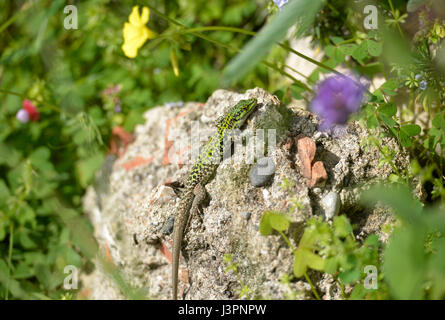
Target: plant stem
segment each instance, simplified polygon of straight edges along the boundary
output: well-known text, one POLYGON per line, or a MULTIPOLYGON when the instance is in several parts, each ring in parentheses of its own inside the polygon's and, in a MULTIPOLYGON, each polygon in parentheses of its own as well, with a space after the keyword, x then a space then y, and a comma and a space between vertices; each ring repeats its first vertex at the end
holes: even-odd
POLYGON ((256 35, 256 32, 251 31, 239 28, 222 26, 206 26, 207 27, 186 28, 188 29, 181 30, 177 33, 191 33, 195 32, 214 31, 226 31, 228 32, 239 33, 254 36, 256 35))
MULTIPOLYGON (((214 26, 191 28, 187 28, 187 26, 180 22, 167 16, 159 11, 155 8, 148 4, 146 5, 149 9, 164 19, 176 25, 187 29, 183 30, 180 30, 179 33, 189 33, 194 35, 198 37, 235 51, 239 52, 242 50, 212 39, 201 34, 197 31, 226 31, 245 34, 255 36, 256 32, 246 30, 238 28, 221 26, 214 26)), ((342 75, 342 74, 334 69, 303 54, 283 43, 278 43, 279 46, 314 64, 329 71, 333 72, 337 74, 342 75)), ((287 77, 301 85, 308 91, 312 92, 312 89, 295 78, 291 75, 284 71, 283 71, 272 63, 265 60, 260 61, 265 65, 277 71, 283 75, 287 77)))
POLYGON ((404 39, 404 35, 398 22, 396 19, 397 19, 395 13, 394 6, 393 8, 392 0, 388 0, 391 10, 391 12, 396 22, 396 25, 399 32, 402 38, 403 39, 404 39))
POLYGON ((296 249, 293 247, 290 241, 286 235, 285 235, 283 231, 279 231, 280 234, 283 238, 293 253, 294 253, 296 249))
POLYGON ((309 57, 299 52, 294 49, 283 43, 278 43, 279 46, 289 51, 306 60, 324 69, 332 72, 338 75, 343 75, 343 74, 328 66, 309 57))
POLYGON ((321 299, 316 290, 316 289, 313 284, 311 280, 307 274, 307 272, 304 272, 304 276, 305 276, 307 282, 310 284, 312 291, 314 294, 317 300, 321 300, 321 299))
MULTIPOLYGON (((38 100, 36 101, 46 106, 50 109, 52 110, 68 116, 70 115, 58 107, 54 105, 48 103, 44 101, 38 100)), ((23 99, 33 100, 24 95, 20 93, 15 92, 8 90, 0 88, 0 93, 3 93, 17 96, 22 98, 23 99)))

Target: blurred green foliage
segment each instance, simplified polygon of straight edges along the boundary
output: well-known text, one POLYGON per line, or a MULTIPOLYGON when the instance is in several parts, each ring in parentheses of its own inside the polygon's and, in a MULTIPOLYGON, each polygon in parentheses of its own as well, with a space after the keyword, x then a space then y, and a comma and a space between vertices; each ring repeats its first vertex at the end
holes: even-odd
MULTIPOLYGON (((121 50, 123 26, 135 1, 90 0, 86 1, 68 1, 77 6, 78 30, 66 30, 63 23, 67 14, 63 12, 67 0, 13 1, 0 1, 0 93, 2 102, 0 112, 0 298, 60 298, 64 292, 61 286, 65 275, 63 271, 66 264, 84 268, 87 261, 84 257, 92 257, 93 244, 86 245, 81 242, 88 235, 77 236, 66 220, 67 216, 82 216, 81 197, 92 180, 94 173, 102 164, 113 126, 119 125, 129 132, 143 120, 142 113, 151 107, 173 101, 204 101, 219 85, 221 69, 234 53, 191 35, 177 36, 168 41, 147 43, 140 51, 137 59, 127 59, 121 50), (21 123, 14 118, 25 97, 37 105, 41 119, 37 122, 21 123), (174 75, 170 62, 170 50, 177 52, 179 76, 174 75), (122 112, 114 112, 117 106, 122 112)), ((262 9, 252 1, 182 1, 153 2, 158 10, 195 27, 202 25, 222 25, 257 30, 265 21, 262 9)), ((239 86, 246 88, 256 86, 268 87, 273 78, 265 68, 260 66, 239 86)), ((212 32, 208 37, 240 48, 250 36, 228 32, 212 32)), ((176 27, 151 12, 149 27, 159 33, 174 32, 176 27)))

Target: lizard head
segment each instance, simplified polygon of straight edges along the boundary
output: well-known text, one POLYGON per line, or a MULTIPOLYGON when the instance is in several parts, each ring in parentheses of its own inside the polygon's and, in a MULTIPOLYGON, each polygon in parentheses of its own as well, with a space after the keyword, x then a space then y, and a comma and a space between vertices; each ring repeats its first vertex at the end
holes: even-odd
POLYGON ((233 128, 240 128, 245 122, 250 115, 255 109, 257 105, 257 99, 255 98, 250 98, 252 99, 243 100, 239 101, 236 105, 232 107, 227 116, 227 120, 232 120, 226 122, 231 123, 233 124, 233 128))

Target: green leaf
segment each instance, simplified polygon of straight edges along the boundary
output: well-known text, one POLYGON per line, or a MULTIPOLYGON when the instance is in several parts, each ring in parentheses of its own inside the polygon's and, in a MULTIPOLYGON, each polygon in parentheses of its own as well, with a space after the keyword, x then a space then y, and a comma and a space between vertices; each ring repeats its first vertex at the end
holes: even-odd
POLYGON ((298 100, 303 99, 302 93, 307 89, 303 87, 302 87, 300 83, 293 83, 290 87, 290 91, 292 95, 292 97, 298 100))
POLYGON ((263 215, 261 219, 259 229, 261 234, 266 236, 267 235, 271 234, 273 228, 274 229, 278 231, 286 231, 289 227, 290 223, 289 218, 281 214, 269 211, 268 211, 263 214, 263 215))
POLYGON ((373 113, 367 118, 366 123, 367 127, 371 129, 375 128, 379 126, 379 122, 376 115, 373 113))
POLYGON ((337 62, 342 63, 345 61, 345 54, 342 52, 343 51, 337 48, 335 48, 334 53, 333 60, 334 58, 337 62))
POLYGON ((285 231, 289 228, 290 224, 288 218, 280 214, 272 213, 271 214, 270 212, 269 217, 270 226, 274 229, 278 231, 285 231))
POLYGON ((397 125, 397 122, 392 119, 392 117, 389 117, 385 114, 379 114, 379 116, 383 122, 385 124, 389 127, 391 128, 397 125))
POLYGON ((439 113, 433 118, 432 123, 435 128, 444 130, 445 132, 445 113, 439 113))
POLYGON ((34 267, 34 271, 35 273, 37 278, 42 285, 47 289, 49 289, 51 285, 51 274, 50 270, 48 266, 43 264, 38 264, 34 267))
POLYGON ((325 47, 324 50, 327 57, 333 57, 335 48, 333 45, 329 45, 325 47))
POLYGON ((102 153, 97 153, 97 154, 91 157, 84 160, 78 161, 76 164, 76 171, 79 182, 82 186, 86 188, 88 184, 92 179, 94 174, 101 166, 103 162, 104 157, 102 153))
POLYGON ((223 83, 231 83, 245 76, 270 50, 276 43, 284 38, 288 29, 298 23, 298 37, 302 35, 312 23, 313 20, 321 8, 323 1, 319 0, 308 1, 304 0, 291 0, 286 6, 285 10, 279 11, 272 21, 261 30, 256 37, 252 38, 237 56, 231 60, 224 70, 223 83))
POLYGON ((269 218, 269 212, 266 212, 262 215, 260 223, 259 228, 260 233, 264 236, 270 235, 272 233, 272 229, 269 218))
POLYGON ((373 40, 368 40, 367 42, 367 46, 369 54, 372 56, 377 57, 381 55, 382 51, 382 44, 373 40))
POLYGON ((368 53, 367 42, 363 41, 352 53, 352 57, 356 60, 360 62, 361 62, 366 58, 368 57, 368 53))
POLYGON ((354 52, 358 47, 358 45, 354 44, 345 44, 340 46, 339 47, 339 51, 340 49, 343 53, 344 54, 351 57, 354 52))
POLYGON ((307 249, 301 248, 295 251, 294 253, 293 274, 298 278, 304 275, 308 267, 313 268, 311 269, 322 271, 324 268, 324 260, 319 256, 307 249))
POLYGON ((398 86, 398 80, 396 79, 388 79, 384 84, 383 83, 379 89, 380 90, 384 93, 388 95, 392 96, 396 94, 395 90, 398 86))
POLYGON ((340 216, 336 216, 333 221, 334 233, 337 237, 343 237, 343 238, 352 233, 352 228, 350 224, 348 219, 343 215, 340 216))
POLYGON ((411 124, 409 125, 405 125, 400 128, 400 138, 401 142, 404 147, 410 147, 412 144, 412 137, 420 133, 421 129, 418 125, 411 124))
POLYGON ((21 261, 17 266, 14 271, 13 276, 16 279, 24 279, 29 278, 35 275, 34 272, 33 268, 32 268, 27 264, 25 262, 21 261))
POLYGON ((408 124, 410 125, 405 125, 400 128, 400 131, 405 133, 409 136, 411 137, 417 135, 421 132, 421 130, 420 126, 413 124, 408 124))
POLYGON ((293 272, 295 276, 295 277, 299 278, 303 276, 307 269, 307 265, 305 259, 305 250, 303 249, 299 249, 294 253, 293 272))
POLYGON ((9 146, 2 142, 0 142, 0 164, 6 164, 10 167, 12 167, 16 165, 20 160, 20 153, 15 149, 9 146))
POLYGON ((19 233, 19 237, 20 243, 25 249, 33 249, 37 247, 36 243, 29 237, 28 231, 24 230, 19 233))
POLYGON ((392 293, 396 299, 418 299, 422 298, 423 286, 426 264, 426 260, 424 254, 424 247, 423 234, 415 231, 414 227, 400 229, 394 232, 384 253, 383 265, 386 279, 392 293))
POLYGON ((375 234, 371 234, 365 239, 364 244, 364 245, 369 246, 378 246, 380 242, 378 236, 375 234))
POLYGON ((361 275, 359 270, 357 269, 353 269, 341 273, 339 274, 339 278, 341 279, 344 284, 349 284, 360 279, 361 275))
POLYGON ((8 267, 6 263, 3 259, 0 259, 0 284, 4 284, 8 283, 8 287, 13 296, 17 297, 26 298, 27 296, 26 292, 21 288, 20 284, 17 280, 13 279, 10 277, 8 277, 8 267))
POLYGON ((7 185, 6 184, 3 179, 0 179, 0 207, 2 207, 2 205, 6 203, 7 200, 10 195, 9 189, 7 185))
POLYGON ((324 269, 326 273, 333 274, 338 271, 337 270, 338 264, 337 257, 330 257, 325 260, 325 264, 324 269))
POLYGON ((416 224, 419 229, 424 223, 420 220, 422 208, 421 202, 413 197, 410 191, 406 186, 398 184, 391 184, 387 185, 381 184, 376 184, 368 190, 364 192, 361 197, 361 201, 365 204, 370 205, 375 205, 377 201, 389 206, 404 219, 414 224, 416 224))
POLYGON ((411 146, 412 144, 411 138, 405 132, 401 131, 400 132, 400 141, 403 147, 407 148, 411 146))
POLYGON ((323 271, 324 267, 324 260, 319 256, 312 252, 308 250, 304 250, 305 252, 305 259, 308 267, 309 267, 315 270, 322 271, 323 271))
POLYGON ((377 111, 378 109, 379 114, 384 114, 388 116, 389 117, 395 116, 397 112, 397 108, 395 104, 393 103, 386 103, 378 108, 377 111))
POLYGON ((430 272, 432 279, 433 284, 431 291, 431 299, 445 299, 445 258, 444 260, 445 253, 445 239, 442 238, 436 242, 436 248, 435 252, 431 258, 430 265, 430 272))
POLYGON ((332 42, 337 45, 342 42, 344 41, 344 39, 340 37, 334 37, 336 36, 332 37, 331 38, 332 42))
POLYGON ((316 240, 317 236, 317 234, 316 229, 312 228, 306 228, 302 237, 299 243, 299 247, 304 248, 309 248, 313 246, 316 240))

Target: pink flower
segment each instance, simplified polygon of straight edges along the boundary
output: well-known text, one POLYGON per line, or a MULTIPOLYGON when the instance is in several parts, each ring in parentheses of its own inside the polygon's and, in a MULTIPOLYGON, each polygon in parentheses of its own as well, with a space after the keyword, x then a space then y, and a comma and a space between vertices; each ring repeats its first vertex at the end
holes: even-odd
POLYGON ((25 110, 28 114, 30 119, 35 122, 39 120, 39 117, 40 115, 37 109, 34 104, 30 101, 26 99, 23 102, 23 109, 21 110, 25 110))

